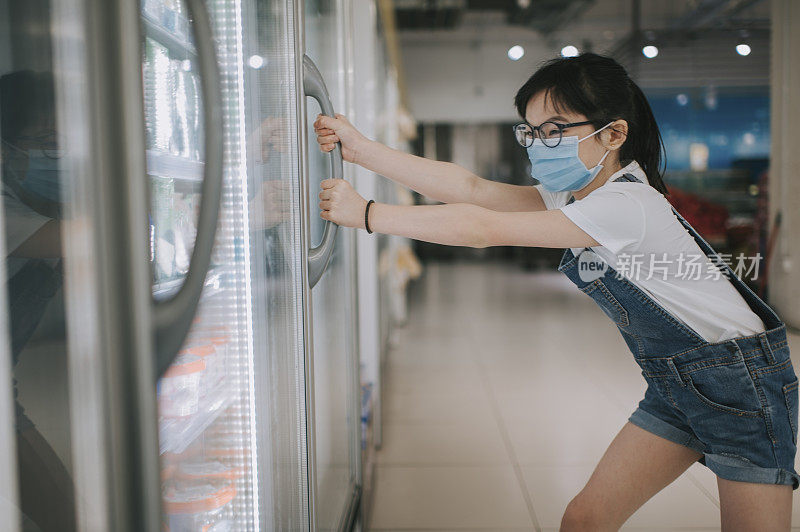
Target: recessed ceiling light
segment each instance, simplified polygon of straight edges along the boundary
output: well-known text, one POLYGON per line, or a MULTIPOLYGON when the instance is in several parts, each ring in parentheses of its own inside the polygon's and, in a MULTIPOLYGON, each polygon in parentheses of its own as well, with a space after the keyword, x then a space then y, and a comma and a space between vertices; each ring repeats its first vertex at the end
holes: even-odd
POLYGON ((571 45, 566 45, 568 46, 564 46, 561 50, 561 55, 564 57, 574 57, 578 55, 578 50, 575 46, 571 45))
POLYGON ((649 59, 655 58, 658 55, 659 51, 657 47, 653 45, 647 45, 642 48, 642 51, 643 55, 649 59))
POLYGON ((264 58, 258 55, 251 55, 248 60, 248 64, 251 68, 256 69, 260 69, 264 64, 264 58))
POLYGON ((523 47, 519 45, 514 45, 508 50, 507 54, 510 59, 516 61, 523 57, 525 52, 523 47))

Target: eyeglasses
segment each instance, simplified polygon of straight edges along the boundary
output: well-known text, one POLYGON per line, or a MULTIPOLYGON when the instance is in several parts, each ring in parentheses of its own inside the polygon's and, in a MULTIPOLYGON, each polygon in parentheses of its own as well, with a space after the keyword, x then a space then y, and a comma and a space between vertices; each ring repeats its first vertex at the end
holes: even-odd
POLYGON ((513 126, 513 130, 517 141, 523 147, 530 147, 533 143, 535 138, 541 139, 543 144, 548 147, 553 148, 560 144, 563 134, 563 130, 572 127, 594 123, 591 121, 585 121, 565 124, 547 121, 538 126, 533 126, 524 121, 513 126))

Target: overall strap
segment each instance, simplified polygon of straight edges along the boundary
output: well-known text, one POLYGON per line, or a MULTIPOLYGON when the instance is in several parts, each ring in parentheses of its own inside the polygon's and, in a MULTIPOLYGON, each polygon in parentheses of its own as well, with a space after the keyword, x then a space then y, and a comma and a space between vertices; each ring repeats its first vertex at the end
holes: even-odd
MULTIPOLYGON (((680 214, 672 205, 671 207, 673 212, 681 223, 693 237, 703 252, 717 264, 720 264, 716 261, 720 258, 713 249, 699 234, 680 214)), ((643 182, 631 174, 627 173, 613 181, 628 181, 642 183, 643 182)))
MULTIPOLYGON (((760 298, 756 295, 748 285, 738 277, 730 266, 725 262, 721 258, 717 253, 683 217, 672 205, 671 207, 673 212, 679 221, 693 237, 700 248, 716 266, 722 267, 726 276, 748 302, 755 306, 760 307, 768 317, 772 319, 772 323, 765 323, 768 329, 772 327, 780 325, 782 322, 775 312, 760 298)), ((613 181, 630 181, 645 184, 631 174, 625 174, 613 181)))

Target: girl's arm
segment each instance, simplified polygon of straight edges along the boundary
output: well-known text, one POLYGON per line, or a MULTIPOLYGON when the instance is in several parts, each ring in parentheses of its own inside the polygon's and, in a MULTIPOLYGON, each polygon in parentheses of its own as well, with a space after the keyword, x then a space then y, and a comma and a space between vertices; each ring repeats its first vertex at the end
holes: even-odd
POLYGON ((499 211, 534 211, 546 209, 539 191, 532 186, 522 186, 496 182, 482 178, 457 164, 423 158, 394 149, 366 138, 351 125, 343 115, 336 115, 336 119, 319 114, 314 124, 320 149, 324 152, 332 151, 335 142, 341 142, 343 158, 388 178, 432 199, 446 203, 468 203, 499 211))
MULTIPOLYGON (((439 244, 480 248, 494 246, 552 247, 556 248, 594 246, 600 245, 557 209, 531 212, 500 212, 469 204, 459 203, 439 205, 405 206, 373 203, 369 211, 369 227, 374 232, 391 234, 439 244)), ((322 189, 320 196, 321 217, 346 227, 365 228, 364 212, 367 201, 356 192, 348 182, 342 179, 326 179, 321 183, 322 189)))
POLYGON ((361 150, 357 164, 406 186, 432 199, 446 203, 467 203, 495 210, 510 211, 529 211, 542 210, 546 208, 538 190, 532 186, 524 186, 495 182, 481 177, 454 163, 432 160, 396 150, 378 142, 369 140, 361 150))

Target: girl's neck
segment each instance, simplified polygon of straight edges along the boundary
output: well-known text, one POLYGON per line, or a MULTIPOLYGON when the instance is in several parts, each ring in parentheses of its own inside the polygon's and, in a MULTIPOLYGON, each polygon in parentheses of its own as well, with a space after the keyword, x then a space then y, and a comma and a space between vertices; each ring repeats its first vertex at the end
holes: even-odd
POLYGON ((582 188, 572 193, 576 201, 584 198, 590 193, 604 184, 610 176, 622 169, 620 161, 616 160, 601 169, 601 170, 589 184, 582 188))

